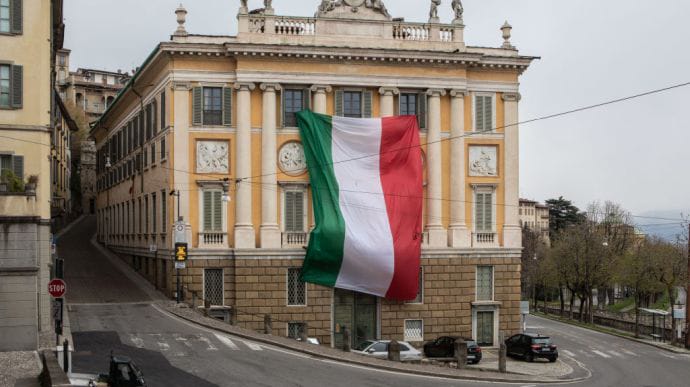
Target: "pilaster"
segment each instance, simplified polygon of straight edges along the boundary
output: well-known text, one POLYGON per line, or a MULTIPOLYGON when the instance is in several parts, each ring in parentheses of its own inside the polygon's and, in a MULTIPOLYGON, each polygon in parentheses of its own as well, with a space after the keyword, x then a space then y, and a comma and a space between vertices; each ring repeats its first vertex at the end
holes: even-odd
POLYGON ((173 189, 181 191, 183 193, 179 199, 179 210, 178 217, 182 217, 189 222, 190 216, 190 196, 185 192, 190 186, 190 174, 186 171, 194 171, 194 165, 190 162, 189 147, 189 128, 190 118, 189 113, 191 84, 180 82, 173 83, 174 103, 174 130, 172 133, 174 147, 171 147, 173 151, 173 189))
POLYGON ((518 110, 521 97, 519 93, 505 93, 501 96, 504 102, 505 136, 505 154, 504 158, 505 182, 505 223, 503 229, 503 246, 509 248, 517 248, 522 246, 522 232, 519 221, 519 117, 518 110))
POLYGON ((276 92, 281 90, 281 85, 273 83, 264 83, 259 86, 263 92, 263 107, 262 154, 261 168, 262 174, 261 217, 262 221, 260 229, 260 246, 263 248, 277 248, 281 247, 281 233, 277 220, 278 210, 276 189, 277 185, 276 164, 277 164, 276 133, 277 112, 276 107, 276 92))
POLYGON ((382 87, 378 89, 381 96, 381 104, 380 117, 387 117, 395 115, 395 111, 394 96, 399 94, 399 89, 392 87, 382 87))
POLYGON ((313 111, 317 113, 323 114, 327 114, 327 93, 330 93, 332 91, 332 87, 327 85, 314 85, 310 88, 313 95, 313 111))
POLYGON ((428 125, 427 142, 426 146, 427 150, 427 163, 428 167, 427 176, 427 196, 428 200, 427 209, 427 220, 426 229, 428 233, 429 247, 446 247, 448 240, 447 232, 444 228, 442 222, 442 159, 441 136, 441 113, 440 98, 447 93, 442 89, 430 89, 427 91, 428 101, 428 125))
POLYGON ((234 248, 256 248, 254 227, 252 221, 252 190, 251 167, 251 91, 255 89, 255 83, 236 83, 234 87, 237 89, 237 129, 235 155, 235 159, 237 178, 240 179, 237 184, 235 206, 236 204, 235 227, 234 236, 235 234, 234 248))
POLYGON ((467 93, 466 90, 451 90, 451 139, 450 146, 451 150, 450 159, 450 212, 451 220, 448 235, 448 243, 450 247, 458 248, 471 246, 471 238, 470 231, 466 224, 466 197, 465 144, 464 137, 465 125, 464 98, 467 93))

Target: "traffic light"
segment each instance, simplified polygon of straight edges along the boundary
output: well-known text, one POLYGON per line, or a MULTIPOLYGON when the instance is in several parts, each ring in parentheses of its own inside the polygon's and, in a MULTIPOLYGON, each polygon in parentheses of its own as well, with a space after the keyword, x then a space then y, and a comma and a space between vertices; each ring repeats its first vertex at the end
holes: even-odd
POLYGON ((176 243, 175 246, 175 260, 178 262, 183 262, 187 260, 188 254, 188 247, 187 243, 176 243))

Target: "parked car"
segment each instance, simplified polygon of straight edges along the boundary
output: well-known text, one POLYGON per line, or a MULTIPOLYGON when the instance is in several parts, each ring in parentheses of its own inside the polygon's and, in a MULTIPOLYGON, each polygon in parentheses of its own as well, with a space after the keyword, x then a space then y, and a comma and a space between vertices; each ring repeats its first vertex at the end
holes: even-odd
POLYGON ((536 358, 544 358, 549 360, 549 362, 554 362, 557 360, 558 356, 557 346, 553 344, 550 337, 532 333, 527 333, 523 334, 517 334, 506 340, 507 352, 508 356, 515 356, 520 357, 531 363, 536 358))
MULTIPOLYGON (((376 341, 368 340, 363 342, 351 351, 363 355, 381 359, 388 359, 388 346, 391 340, 382 340, 376 341)), ((418 361, 422 360, 422 353, 407 342, 399 341, 400 347, 400 361, 418 361)))
POLYGON ((467 343, 467 358, 469 363, 476 364, 480 362, 482 358, 482 351, 475 340, 462 338, 457 336, 441 336, 435 340, 425 344, 423 348, 425 356, 429 358, 449 358, 454 357, 454 345, 457 340, 462 339, 467 343))

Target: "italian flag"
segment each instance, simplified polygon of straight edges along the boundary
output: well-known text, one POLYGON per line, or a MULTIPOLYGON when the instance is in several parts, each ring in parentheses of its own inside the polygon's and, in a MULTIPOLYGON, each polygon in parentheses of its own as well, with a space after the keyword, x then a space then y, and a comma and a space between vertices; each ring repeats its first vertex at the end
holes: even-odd
POLYGON ((336 117, 318 114, 307 110, 298 113, 297 117, 310 177, 316 226, 311 235, 302 271, 302 281, 365 293, 396 300, 413 300, 417 295, 421 248, 422 184, 422 163, 417 121, 415 116, 407 116, 367 119, 336 117))

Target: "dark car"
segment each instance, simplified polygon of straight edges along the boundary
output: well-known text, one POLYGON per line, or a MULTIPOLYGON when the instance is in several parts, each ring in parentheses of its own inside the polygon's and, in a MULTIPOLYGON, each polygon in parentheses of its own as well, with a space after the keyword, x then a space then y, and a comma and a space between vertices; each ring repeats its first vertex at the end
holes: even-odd
POLYGON ((506 340, 507 352, 508 356, 515 356, 520 357, 531 363, 536 358, 544 358, 549 360, 549 362, 555 362, 558 358, 557 346, 553 344, 550 337, 532 333, 527 333, 523 334, 517 334, 506 340))
MULTIPOLYGON (((462 339, 461 337, 453 336, 442 336, 433 341, 426 343, 423 348, 425 356, 429 358, 450 358, 454 357, 454 345, 457 340, 462 339)), ((481 349, 474 340, 468 339, 463 339, 467 344, 467 358, 469 363, 476 364, 480 362, 482 358, 482 353, 481 349)))

